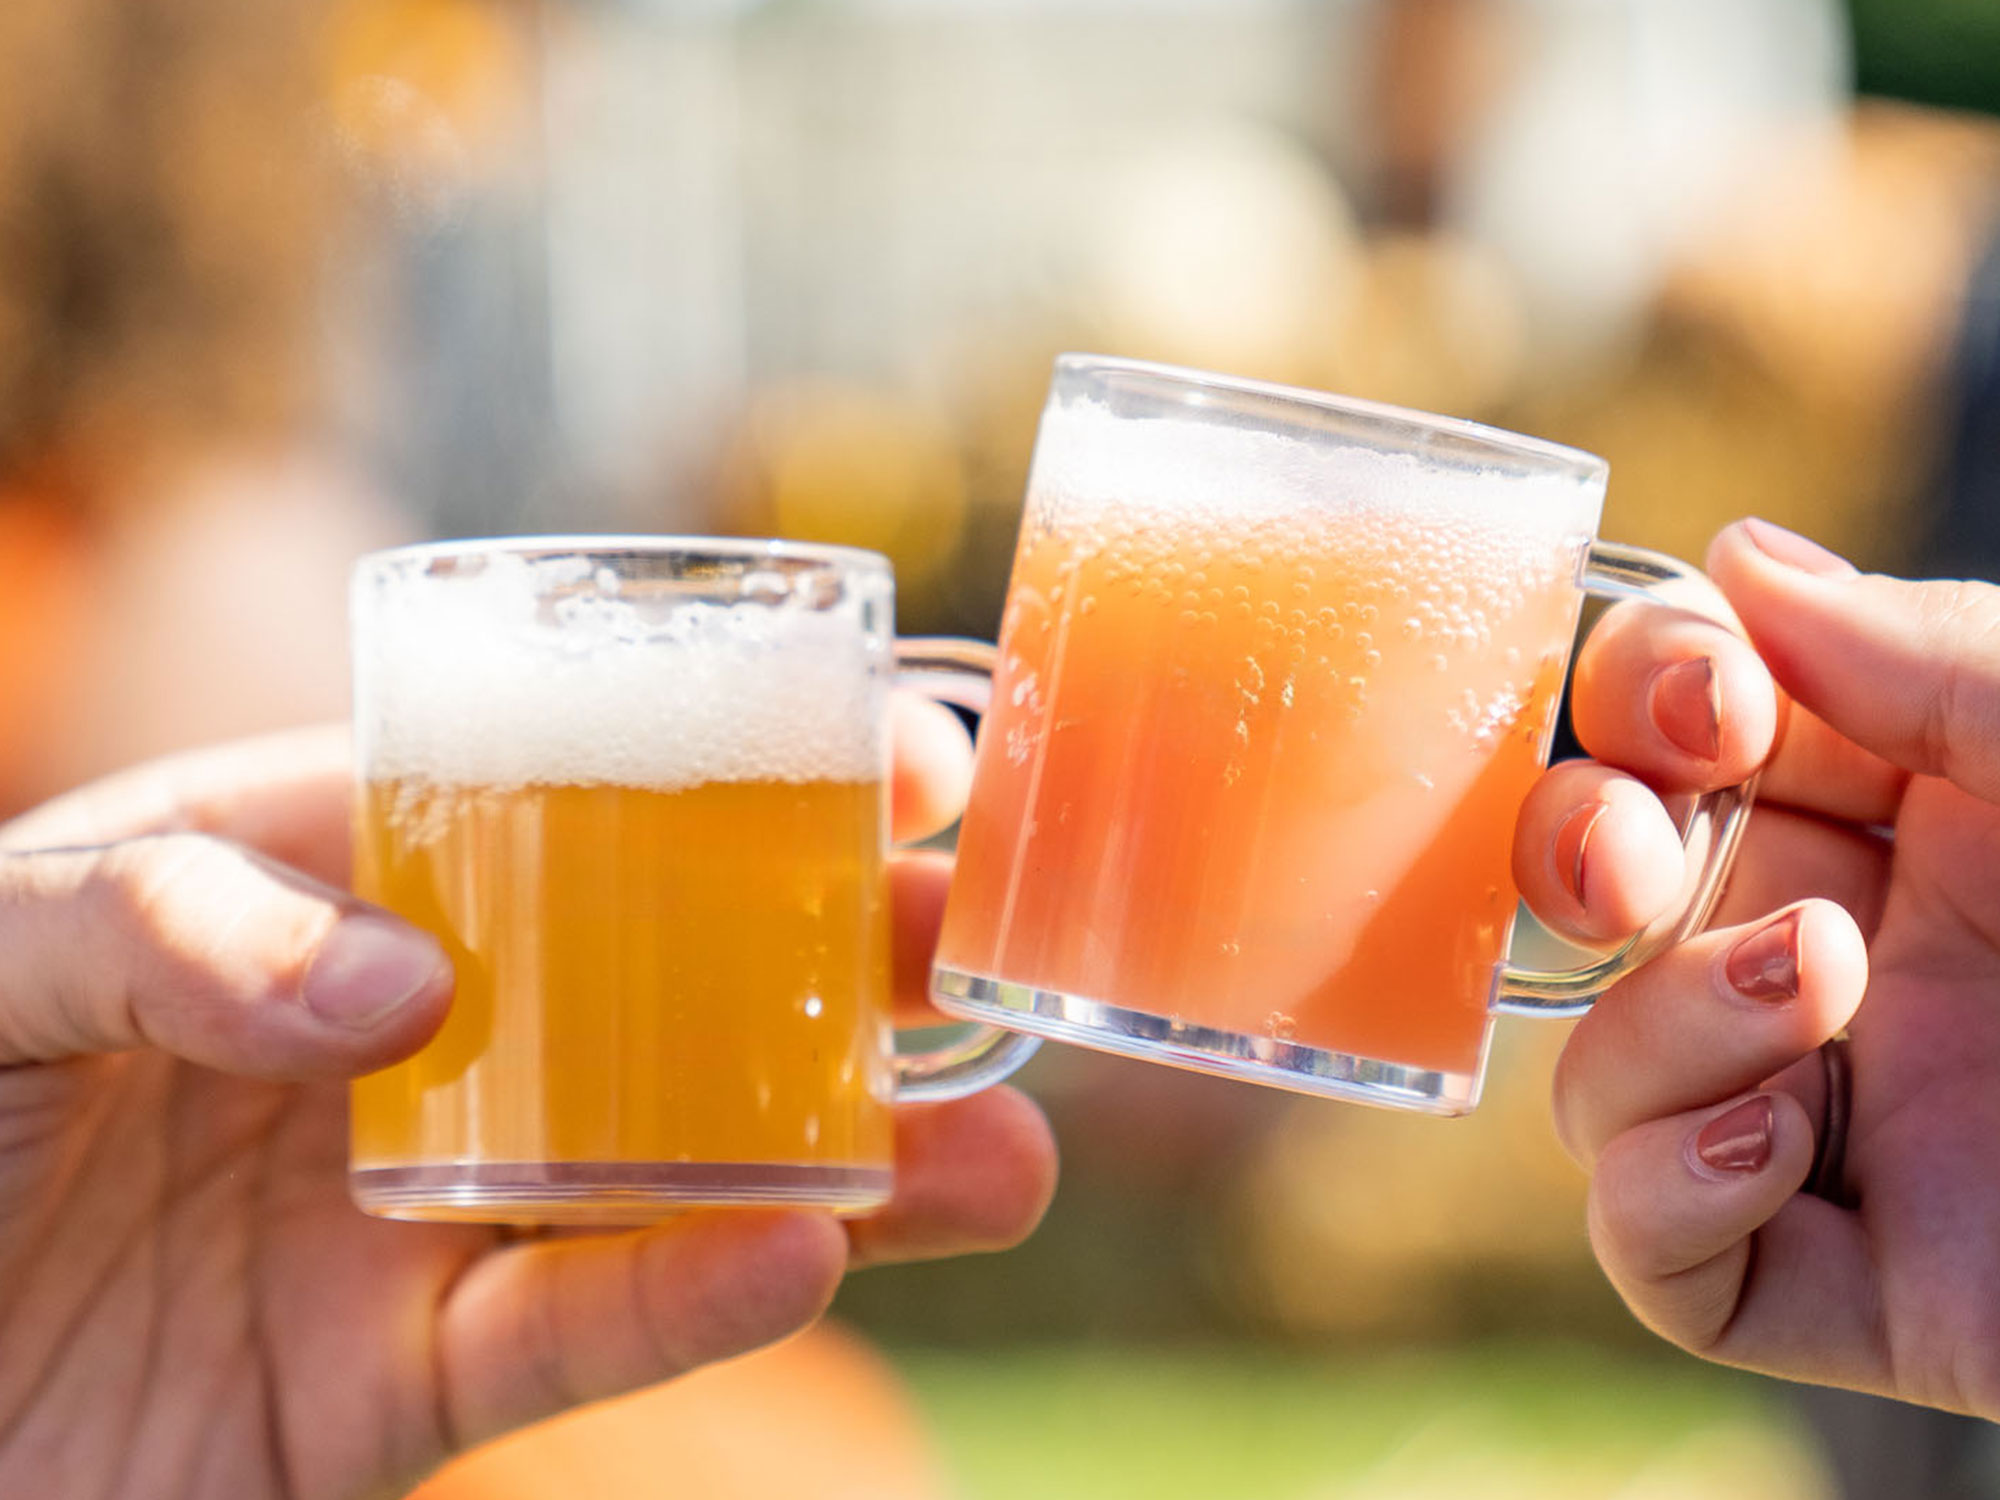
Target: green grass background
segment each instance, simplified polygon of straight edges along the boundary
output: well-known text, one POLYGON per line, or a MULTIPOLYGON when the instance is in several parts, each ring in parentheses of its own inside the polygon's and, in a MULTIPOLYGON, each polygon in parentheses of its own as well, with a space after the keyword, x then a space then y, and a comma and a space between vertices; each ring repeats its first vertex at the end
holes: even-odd
POLYGON ((1505 1343, 1336 1357, 1242 1348, 1053 1347, 992 1353, 890 1350, 912 1384, 966 1500, 1438 1500, 1829 1500, 1833 1488, 1810 1438, 1797 1425, 1776 1386, 1678 1357, 1634 1356, 1582 1345, 1505 1343))

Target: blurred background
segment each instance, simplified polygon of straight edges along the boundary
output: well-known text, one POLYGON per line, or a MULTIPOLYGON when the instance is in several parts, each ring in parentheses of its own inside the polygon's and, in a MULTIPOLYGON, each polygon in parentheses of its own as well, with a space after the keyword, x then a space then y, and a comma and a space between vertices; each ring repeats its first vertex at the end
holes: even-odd
MULTIPOLYGON (((1605 534, 1696 556, 1723 521, 1756 512, 1813 534, 1870 567, 1980 575, 2000 564, 2000 8, 1972 0, 293 0, 9 0, 0 10, 0 815, 87 776, 171 746, 344 710, 343 572, 360 549, 419 536, 546 530, 736 531, 863 544, 895 559, 905 631, 990 634, 997 621, 1037 410, 1055 352, 1076 348, 1197 365, 1474 417, 1600 451, 1614 467, 1605 534)), ((2000 1450, 1989 1427, 1717 1372, 1655 1345, 1622 1311, 1589 1262, 1579 1175, 1554 1147, 1544 1099, 1561 1026, 1503 1028, 1481 1112, 1451 1124, 1286 1097, 1093 1057, 1046 1053, 1025 1079, 1058 1120, 1067 1176, 1044 1232, 1007 1256, 857 1276, 831 1329, 759 1359, 501 1446, 442 1476, 433 1495, 1141 1496, 1830 1500, 2000 1494, 2000 1450)))

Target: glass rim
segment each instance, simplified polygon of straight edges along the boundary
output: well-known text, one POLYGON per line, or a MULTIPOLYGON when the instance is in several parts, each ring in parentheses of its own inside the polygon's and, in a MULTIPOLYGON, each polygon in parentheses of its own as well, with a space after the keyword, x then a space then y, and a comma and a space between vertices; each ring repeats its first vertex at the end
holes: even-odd
POLYGON ((1601 478, 1609 474, 1610 463, 1601 456, 1579 448, 1474 421, 1363 398, 1146 360, 1076 351, 1059 354, 1054 362, 1058 383, 1064 375, 1086 376, 1100 372, 1131 374, 1192 393, 1208 392, 1249 398, 1306 411, 1361 418, 1421 434, 1436 434, 1512 457, 1560 467, 1581 477, 1601 478))
POLYGON ((693 557, 721 558, 749 563, 765 560, 805 562, 848 572, 868 572, 893 577, 893 567, 887 555, 860 547, 783 539, 635 533, 550 533, 433 540, 371 551, 358 556, 354 565, 357 571, 394 568, 435 560, 502 555, 541 558, 583 555, 638 558, 693 557))

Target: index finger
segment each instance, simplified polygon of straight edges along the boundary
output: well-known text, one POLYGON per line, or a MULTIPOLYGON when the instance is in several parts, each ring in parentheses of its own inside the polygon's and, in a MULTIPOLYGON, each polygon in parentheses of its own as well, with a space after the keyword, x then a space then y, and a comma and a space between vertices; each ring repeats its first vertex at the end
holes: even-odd
POLYGON ((915 842, 952 825, 963 811, 971 782, 972 754, 971 738, 953 710, 916 692, 900 691, 893 695, 891 724, 894 749, 891 791, 892 831, 898 842, 915 842))
POLYGON ((0 828, 0 851, 92 846, 162 834, 199 832, 243 845, 333 886, 348 886, 351 862, 352 754, 346 725, 325 725, 277 733, 163 757, 88 784, 25 813, 0 828))
POLYGON ((1572 716, 1580 742, 1598 760, 1636 775, 1662 792, 1706 791, 1744 781, 1767 759, 1777 738, 1780 699, 1769 672, 1750 644, 1712 618, 1677 608, 1627 600, 1608 610, 1579 650, 1571 698, 1572 716))
POLYGON ((1759 798, 1823 816, 1870 824, 1892 821, 1909 774, 1853 742, 1783 692, 1754 648, 1717 622, 1685 611, 1628 601, 1609 610, 1579 650, 1571 703, 1577 735, 1591 755, 1668 793, 1705 790, 1738 782, 1762 765, 1759 798))

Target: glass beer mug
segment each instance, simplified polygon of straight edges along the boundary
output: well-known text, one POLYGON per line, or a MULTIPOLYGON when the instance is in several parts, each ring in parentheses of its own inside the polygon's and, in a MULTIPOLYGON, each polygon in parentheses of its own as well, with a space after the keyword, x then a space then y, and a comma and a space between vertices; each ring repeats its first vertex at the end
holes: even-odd
POLYGON ((934 696, 980 706, 989 649, 970 642, 896 642, 890 566, 872 552, 771 542, 596 537, 438 544, 376 554, 359 562, 352 587, 359 773, 355 890, 439 937, 456 967, 456 996, 440 1032, 416 1055, 353 1086, 350 1187, 363 1208, 392 1217, 545 1223, 634 1223, 697 1204, 811 1204, 855 1213, 883 1203, 892 1191, 892 1100, 958 1097, 1005 1077, 1038 1043, 987 1028, 931 1054, 897 1056, 891 1030, 887 820, 888 700, 898 661, 934 696))
MULTIPOLYGON (((1506 958, 1519 899, 1509 869, 1514 819, 1546 760, 1584 594, 1646 599, 1692 571, 1668 557, 1594 541, 1608 470, 1595 456, 1470 424, 1300 391, 1120 360, 1067 355, 1059 363, 1037 441, 994 683, 931 986, 946 1012, 1073 1043, 1292 1089, 1453 1115, 1475 1106, 1496 1011, 1574 1011, 1642 958, 1640 946, 1562 973, 1527 971, 1506 958)), ((1748 786, 1698 798, 1683 831, 1699 875, 1671 938, 1706 920, 1748 808, 1748 786)))

